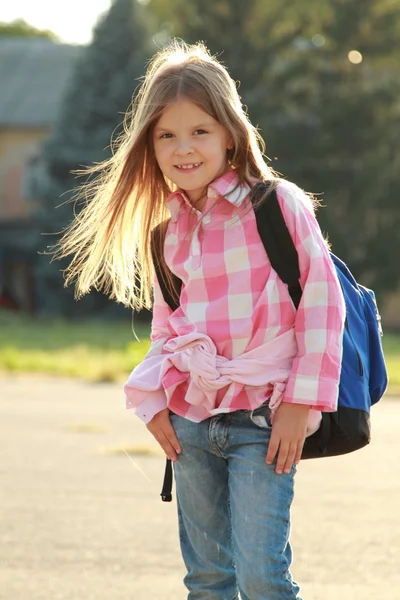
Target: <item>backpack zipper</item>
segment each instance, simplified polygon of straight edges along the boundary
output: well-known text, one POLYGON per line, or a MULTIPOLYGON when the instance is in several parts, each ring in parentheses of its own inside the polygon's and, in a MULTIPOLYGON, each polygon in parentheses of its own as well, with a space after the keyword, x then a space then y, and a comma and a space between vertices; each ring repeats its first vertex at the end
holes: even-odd
POLYGON ((359 375, 363 377, 364 373, 363 366, 360 354, 352 337, 349 327, 348 322, 346 316, 345 323, 345 327, 347 331, 356 353, 358 362, 359 370, 359 375))

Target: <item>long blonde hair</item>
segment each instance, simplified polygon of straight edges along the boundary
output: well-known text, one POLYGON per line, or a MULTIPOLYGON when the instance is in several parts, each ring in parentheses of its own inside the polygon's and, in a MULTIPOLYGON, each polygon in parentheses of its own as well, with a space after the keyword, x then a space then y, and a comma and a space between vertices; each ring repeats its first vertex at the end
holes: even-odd
POLYGON ((263 159, 264 143, 259 133, 251 124, 243 107, 235 84, 224 67, 211 55, 203 44, 188 45, 180 41, 174 41, 155 55, 149 64, 143 83, 124 120, 124 133, 117 141, 110 159, 79 172, 86 175, 96 175, 79 188, 74 200, 84 200, 84 206, 65 231, 55 251, 55 258, 72 255, 72 259, 65 273, 65 285, 76 282, 76 298, 89 292, 91 288, 100 289, 118 301, 137 310, 151 307, 153 275, 154 271, 151 257, 150 242, 152 229, 168 217, 166 199, 174 188, 173 184, 164 177, 156 161, 153 145, 153 128, 165 109, 179 98, 185 98, 194 103, 224 126, 233 139, 233 148, 228 151, 229 162, 235 169, 240 183, 258 180, 276 180, 275 175, 263 159))

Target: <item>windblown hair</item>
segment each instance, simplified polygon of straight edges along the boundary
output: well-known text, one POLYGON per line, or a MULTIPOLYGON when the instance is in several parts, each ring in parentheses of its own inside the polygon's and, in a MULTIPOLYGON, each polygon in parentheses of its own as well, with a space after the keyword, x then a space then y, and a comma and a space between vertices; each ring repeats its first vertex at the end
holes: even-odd
POLYGON ((150 63, 138 93, 124 119, 124 132, 117 141, 110 159, 79 172, 91 176, 89 183, 82 185, 74 199, 83 201, 83 207, 65 231, 56 249, 55 259, 72 255, 72 259, 65 273, 65 286, 76 281, 76 298, 89 292, 91 288, 100 289, 125 305, 138 309, 151 307, 153 277, 154 271, 150 247, 152 230, 167 218, 167 197, 175 189, 173 183, 165 178, 156 161, 153 142, 153 129, 165 109, 178 99, 190 100, 226 128, 233 140, 233 148, 228 151, 229 164, 235 169, 240 183, 252 184, 256 180, 276 182, 276 177, 263 158, 264 143, 259 133, 251 124, 243 107, 234 82, 226 70, 201 43, 190 46, 180 41, 175 41, 155 55, 150 63))

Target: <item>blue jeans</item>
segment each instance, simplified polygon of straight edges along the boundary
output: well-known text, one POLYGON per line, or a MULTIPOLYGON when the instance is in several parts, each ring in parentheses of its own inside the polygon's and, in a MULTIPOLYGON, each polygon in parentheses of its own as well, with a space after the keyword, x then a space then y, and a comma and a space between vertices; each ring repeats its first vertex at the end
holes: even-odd
POLYGON ((290 474, 276 475, 273 465, 267 465, 265 461, 271 430, 268 407, 264 405, 254 411, 241 410, 216 416, 196 424, 171 412, 171 421, 181 445, 182 453, 174 466, 176 484, 181 551, 187 570, 184 582, 189 591, 188 600, 237 600, 239 592, 242 600, 300 600, 299 587, 293 580, 290 573, 292 553, 289 541, 290 525, 290 508, 293 497, 295 466, 290 474))

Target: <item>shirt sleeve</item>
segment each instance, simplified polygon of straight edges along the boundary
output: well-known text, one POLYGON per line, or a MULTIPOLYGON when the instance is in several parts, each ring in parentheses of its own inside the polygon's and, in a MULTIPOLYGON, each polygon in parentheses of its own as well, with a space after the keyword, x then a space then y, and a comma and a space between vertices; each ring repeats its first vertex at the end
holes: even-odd
POLYGON ((334 412, 337 408, 338 389, 341 369, 342 341, 345 317, 345 305, 343 295, 333 262, 330 257, 327 244, 323 237, 314 213, 311 199, 295 185, 285 182, 276 189, 282 212, 298 253, 300 272, 300 281, 303 292, 300 304, 296 312, 294 328, 298 349, 298 353, 294 360, 283 398, 284 402, 309 405, 312 409, 327 412, 334 412))
POLYGON ((151 329, 151 343, 150 348, 142 362, 131 374, 124 388, 126 404, 126 409, 134 409, 135 414, 147 424, 159 412, 167 407, 166 395, 159 381, 159 372, 162 365, 164 352, 163 348, 166 342, 173 336, 168 323, 168 319, 173 312, 164 300, 156 275, 154 281, 154 292, 153 315, 151 329))

